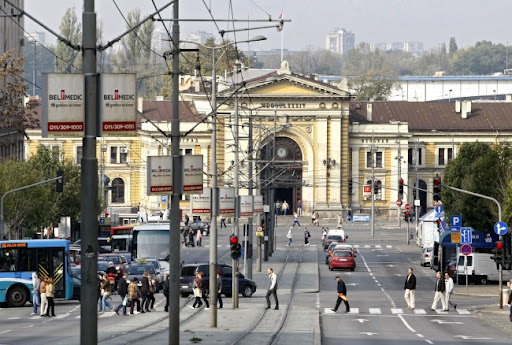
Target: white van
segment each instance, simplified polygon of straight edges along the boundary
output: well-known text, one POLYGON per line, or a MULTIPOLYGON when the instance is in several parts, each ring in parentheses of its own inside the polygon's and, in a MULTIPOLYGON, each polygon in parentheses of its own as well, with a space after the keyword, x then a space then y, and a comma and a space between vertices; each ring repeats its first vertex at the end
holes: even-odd
MULTIPOLYGON (((473 253, 466 256, 460 253, 457 260, 457 270, 459 282, 465 282, 465 266, 467 263, 467 269, 468 281, 480 284, 485 284, 489 281, 499 281, 499 272, 496 263, 491 258, 492 254, 484 253, 473 253)), ((503 270, 503 282, 512 279, 512 272, 507 270, 503 270)))
POLYGON ((332 229, 331 231, 330 229, 327 235, 328 236, 332 235, 337 236, 341 236, 342 241, 345 242, 347 238, 345 235, 345 231, 342 229, 332 229))

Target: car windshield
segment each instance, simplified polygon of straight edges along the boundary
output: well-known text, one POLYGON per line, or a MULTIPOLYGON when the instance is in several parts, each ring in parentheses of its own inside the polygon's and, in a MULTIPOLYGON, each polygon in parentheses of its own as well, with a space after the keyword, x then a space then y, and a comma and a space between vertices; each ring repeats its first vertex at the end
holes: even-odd
POLYGON ((108 267, 108 262, 106 261, 98 261, 98 271, 106 271, 108 267))
POLYGON ((341 236, 335 235, 331 235, 327 237, 330 240, 339 241, 341 240, 341 236))
POLYGON ((153 265, 131 265, 128 270, 128 274, 133 275, 140 275, 144 273, 144 271, 148 271, 148 273, 153 274, 155 274, 155 270, 153 265))
POLYGON ((146 231, 139 231, 137 239, 137 258, 151 257, 155 257, 159 260, 164 260, 168 259, 169 253, 169 231, 150 230, 146 231))
POLYGON ((334 251, 334 256, 337 257, 350 257, 353 255, 348 251, 336 251, 335 253, 334 251))
POLYGON ((118 256, 99 256, 98 259, 100 261, 104 261, 111 262, 115 264, 120 264, 120 260, 118 256))

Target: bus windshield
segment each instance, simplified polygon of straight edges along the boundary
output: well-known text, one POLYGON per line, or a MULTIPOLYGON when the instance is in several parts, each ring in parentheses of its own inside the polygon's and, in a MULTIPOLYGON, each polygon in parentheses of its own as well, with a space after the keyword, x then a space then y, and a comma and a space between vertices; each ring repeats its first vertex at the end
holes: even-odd
POLYGON ((167 260, 169 256, 169 231, 155 230, 146 230, 142 231, 138 231, 136 235, 137 247, 137 258, 151 257, 155 257, 159 260, 167 260))

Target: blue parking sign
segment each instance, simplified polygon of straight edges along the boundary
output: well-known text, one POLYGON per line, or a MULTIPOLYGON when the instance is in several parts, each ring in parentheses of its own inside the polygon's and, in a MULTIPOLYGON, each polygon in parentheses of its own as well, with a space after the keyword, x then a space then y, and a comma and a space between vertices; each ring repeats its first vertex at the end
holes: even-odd
POLYGON ((460 229, 462 225, 462 216, 460 215, 453 215, 455 216, 451 216, 451 229, 455 231, 460 231, 460 229))

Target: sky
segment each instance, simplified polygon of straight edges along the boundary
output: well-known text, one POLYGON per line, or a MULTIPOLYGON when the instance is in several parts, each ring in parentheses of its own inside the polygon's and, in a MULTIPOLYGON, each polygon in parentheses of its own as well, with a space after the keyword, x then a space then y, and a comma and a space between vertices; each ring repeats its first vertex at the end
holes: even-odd
MULTIPOLYGON (((440 42, 448 44, 450 37, 455 37, 459 47, 471 45, 478 41, 487 40, 497 43, 507 43, 512 23, 509 15, 512 11, 512 0, 428 0, 307 0, 180 0, 180 17, 184 19, 210 18, 209 9, 215 19, 268 19, 269 15, 276 20, 282 12, 285 19, 291 19, 291 23, 286 23, 283 35, 273 28, 256 30, 249 32, 237 32, 236 40, 245 40, 256 35, 263 35, 267 37, 266 41, 251 44, 250 50, 280 49, 282 36, 285 50, 302 50, 308 48, 325 49, 325 34, 336 28, 346 28, 356 35, 356 43, 365 42, 372 43, 387 42, 422 41, 426 50, 439 47, 440 42)), ((103 23, 105 42, 126 31, 123 18, 115 6, 116 2, 124 15, 136 8, 141 8, 142 18, 155 11, 152 0, 97 0, 95 4, 98 21, 103 23)), ((25 11, 58 32, 61 19, 67 8, 75 7, 77 17, 81 18, 83 0, 25 0, 25 11)), ((180 25, 181 36, 185 37, 196 30, 203 30, 213 33, 215 37, 221 39, 217 29, 212 22, 198 22, 182 21, 180 25)), ((220 30, 248 27, 246 22, 230 23, 218 22, 220 30)), ((39 26, 27 18, 25 22, 26 31, 42 30, 39 26)), ((162 18, 172 18, 172 5, 162 13, 162 18)), ((153 0, 159 8, 167 4, 170 0, 153 0)), ((269 23, 250 23, 251 27, 269 25, 269 23)), ((155 27, 161 26, 161 22, 155 22, 155 27)), ((47 43, 52 40, 47 33, 47 43)))

